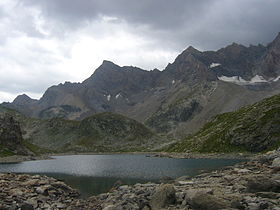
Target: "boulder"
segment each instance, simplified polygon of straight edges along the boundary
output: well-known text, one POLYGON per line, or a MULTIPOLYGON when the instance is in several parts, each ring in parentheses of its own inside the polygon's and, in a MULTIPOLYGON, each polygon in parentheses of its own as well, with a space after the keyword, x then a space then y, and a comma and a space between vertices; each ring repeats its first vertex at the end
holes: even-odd
POLYGON ((190 196, 192 197, 187 198, 188 200, 188 202, 193 209, 213 210, 220 209, 225 209, 230 206, 230 204, 219 198, 214 196, 214 195, 200 191, 190 196))
POLYGON ((21 205, 20 209, 23 210, 34 210, 34 207, 30 204, 25 203, 21 205))
POLYGON ((275 158, 272 163, 272 167, 280 167, 280 157, 276 158, 275 158))
POLYGON ((168 205, 173 204, 175 203, 176 199, 174 186, 170 184, 161 184, 156 188, 155 192, 152 196, 150 201, 150 205, 153 210, 157 210, 162 209, 168 205))
MULTIPOLYGON (((187 197, 189 205, 190 203, 191 208, 199 210, 210 210, 227 209, 229 206, 230 208, 230 203, 227 202, 219 198, 218 198, 211 194, 203 192, 204 191, 199 191, 191 195, 191 197, 187 197)), ((189 193, 186 195, 190 195, 189 193)))
POLYGON ((248 192, 254 193, 259 192, 275 192, 279 193, 280 191, 280 183, 272 179, 266 178, 268 177, 260 176, 254 176, 248 180, 246 188, 248 192))

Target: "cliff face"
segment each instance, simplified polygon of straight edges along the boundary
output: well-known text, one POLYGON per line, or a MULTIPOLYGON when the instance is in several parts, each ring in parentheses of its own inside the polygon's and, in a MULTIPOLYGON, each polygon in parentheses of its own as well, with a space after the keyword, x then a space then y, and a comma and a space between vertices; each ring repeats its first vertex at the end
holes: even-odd
POLYGON ((23 146, 23 141, 22 134, 19 123, 15 121, 13 117, 7 114, 1 114, 0 117, 0 156, 19 155, 27 155, 31 153, 23 146))

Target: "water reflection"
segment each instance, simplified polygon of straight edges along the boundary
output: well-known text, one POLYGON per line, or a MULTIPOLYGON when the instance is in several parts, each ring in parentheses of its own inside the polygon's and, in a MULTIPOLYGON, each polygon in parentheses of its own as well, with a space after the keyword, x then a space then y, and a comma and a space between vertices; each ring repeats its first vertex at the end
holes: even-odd
POLYGON ((167 177, 176 178, 185 175, 193 176, 200 173, 201 170, 211 170, 240 162, 242 160, 230 159, 177 159, 150 157, 146 157, 145 155, 122 155, 81 155, 59 156, 55 156, 50 160, 45 160, 31 161, 19 163, 7 164, 0 164, 0 172, 30 173, 35 174, 43 174, 61 179, 73 187, 79 189, 84 197, 97 194, 108 191, 119 179, 122 183, 127 184, 142 183, 150 181, 158 181, 167 177))

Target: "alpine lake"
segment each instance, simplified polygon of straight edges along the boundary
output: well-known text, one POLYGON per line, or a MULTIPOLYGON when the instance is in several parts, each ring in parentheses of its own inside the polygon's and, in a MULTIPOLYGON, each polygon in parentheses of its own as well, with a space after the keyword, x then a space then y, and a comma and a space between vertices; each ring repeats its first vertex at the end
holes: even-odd
POLYGON ((245 160, 235 159, 181 159, 158 157, 154 157, 149 155, 137 154, 109 154, 104 155, 76 155, 52 156, 52 159, 21 162, 19 163, 0 164, 0 172, 5 173, 22 173, 46 175, 64 181, 65 183, 78 190, 84 198, 102 193, 107 192, 118 183, 119 184, 127 184, 129 185, 137 183, 155 182, 158 183, 170 179, 174 179, 183 176, 194 176, 202 173, 206 171, 212 171, 227 166, 233 165, 245 160))

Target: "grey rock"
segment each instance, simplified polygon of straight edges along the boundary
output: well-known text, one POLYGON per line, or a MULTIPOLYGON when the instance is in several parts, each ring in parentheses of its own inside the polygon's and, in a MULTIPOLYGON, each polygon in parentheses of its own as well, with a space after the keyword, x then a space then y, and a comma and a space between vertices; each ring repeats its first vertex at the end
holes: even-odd
POLYGON ((272 166, 275 167, 280 167, 280 157, 276 158, 275 158, 272 163, 272 166))
POLYGON ((109 205, 105 207, 104 206, 103 210, 123 210, 124 208, 119 205, 109 205))
POLYGON ((230 207, 230 203, 223 200, 210 194, 201 192, 197 192, 190 198, 189 203, 192 208, 202 210, 211 210, 226 209, 230 207))
POLYGON ((186 191, 186 197, 188 200, 192 200, 197 194, 213 194, 213 190, 210 188, 207 188, 203 189, 191 189, 186 191))
POLYGON ((263 176, 256 176, 249 179, 247 185, 247 191, 250 192, 280 192, 280 183, 278 182, 263 176))
POLYGON ((167 206, 167 205, 174 204, 176 200, 175 194, 175 190, 172 184, 162 184, 157 187, 155 192, 152 196, 151 198, 150 205, 151 206, 153 210, 156 210, 161 209, 167 206))
POLYGON ((31 204, 23 203, 25 204, 21 205, 20 209, 21 207, 21 210, 34 210, 33 206, 31 204))

